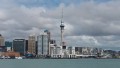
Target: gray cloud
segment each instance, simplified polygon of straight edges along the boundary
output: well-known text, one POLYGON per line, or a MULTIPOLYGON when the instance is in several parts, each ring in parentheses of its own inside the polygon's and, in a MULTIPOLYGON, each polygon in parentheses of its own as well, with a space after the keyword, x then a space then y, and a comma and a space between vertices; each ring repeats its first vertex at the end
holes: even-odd
POLYGON ((67 41, 68 45, 72 45, 77 46, 75 45, 84 46, 118 46, 120 45, 119 41, 120 42, 120 19, 119 20, 120 15, 120 11, 119 4, 120 6, 120 1, 111 1, 103 3, 95 3, 94 1, 90 1, 84 2, 78 5, 72 4, 66 6, 64 3, 61 4, 57 7, 52 9, 43 7, 28 7, 25 5, 17 5, 14 1, 14 0, 9 1, 7 0, 1 0, 0 5, 0 33, 8 39, 21 38, 26 38, 31 34, 36 34, 36 35, 40 34, 43 30, 47 29, 51 31, 52 37, 58 40, 59 40, 60 32, 60 26, 59 28, 60 23, 61 11, 63 5, 64 9, 64 18, 63 18, 65 25, 65 41, 67 41), (8 4, 7 6, 3 4, 8 4))

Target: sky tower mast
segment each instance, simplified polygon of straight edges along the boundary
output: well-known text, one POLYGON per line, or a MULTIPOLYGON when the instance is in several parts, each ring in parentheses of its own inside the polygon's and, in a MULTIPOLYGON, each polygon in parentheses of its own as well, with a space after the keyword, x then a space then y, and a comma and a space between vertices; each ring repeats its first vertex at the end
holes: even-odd
MULTIPOLYGON (((64 27, 63 16, 63 7, 62 10, 61 23, 60 27, 61 29, 61 40, 60 44, 62 47, 63 49, 64 43, 64 39, 63 41, 64 36, 63 38, 64 29, 65 25, 64 27)), ((66 48, 66 47, 65 46, 65 48, 66 48)))

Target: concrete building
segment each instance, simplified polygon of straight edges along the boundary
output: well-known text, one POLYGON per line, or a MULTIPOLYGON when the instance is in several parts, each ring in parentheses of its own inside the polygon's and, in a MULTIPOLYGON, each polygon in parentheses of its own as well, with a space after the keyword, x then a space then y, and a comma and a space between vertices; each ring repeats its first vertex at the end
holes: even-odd
POLYGON ((51 57, 54 53, 55 55, 55 49, 57 45, 56 46, 56 41, 54 40, 50 40, 49 53, 51 57))
POLYGON ((75 50, 76 54, 81 55, 94 55, 98 53, 98 49, 97 48, 89 47, 75 47, 75 50))
POLYGON ((55 46, 54 53, 50 56, 53 58, 63 58, 62 51, 62 46, 55 46))
POLYGON ((28 52, 33 53, 31 54, 36 54, 36 41, 35 36, 29 36, 28 43, 28 52))
POLYGON ((55 54, 61 55, 62 53, 62 47, 61 46, 57 46, 55 47, 56 51, 55 49, 55 54))
POLYGON ((50 44, 50 55, 52 58, 55 53, 55 48, 54 44, 50 44))
POLYGON ((0 46, 5 46, 4 42, 5 44, 4 39, 4 38, 0 33, 0 46))
POLYGON ((75 47, 75 54, 82 54, 82 47, 75 47))
POLYGON ((84 55, 88 55, 89 54, 88 47, 83 47, 82 50, 82 54, 84 55))
POLYGON ((42 55, 46 56, 49 55, 49 48, 48 43, 49 45, 48 41, 48 37, 47 33, 44 33, 44 34, 37 36, 37 38, 38 44, 37 42, 38 46, 38 55, 42 55))
POLYGON ((94 58, 97 57, 98 52, 98 48, 90 47, 75 47, 75 53, 78 58, 82 58, 83 56, 83 58, 85 57, 89 58, 88 57, 94 58))
POLYGON ((68 47, 68 54, 75 54, 75 47, 68 47))
POLYGON ((14 40, 13 41, 13 51, 18 52, 22 55, 25 55, 26 51, 25 48, 26 50, 26 40, 24 39, 16 39, 14 40))
POLYGON ((62 47, 63 46, 52 46, 52 48, 51 48, 53 52, 53 54, 51 54, 51 58, 76 58, 75 49, 74 47, 69 47, 66 49, 65 49, 64 53, 62 47))
POLYGON ((76 58, 75 49, 75 47, 68 47, 67 50, 68 54, 68 58, 76 58))

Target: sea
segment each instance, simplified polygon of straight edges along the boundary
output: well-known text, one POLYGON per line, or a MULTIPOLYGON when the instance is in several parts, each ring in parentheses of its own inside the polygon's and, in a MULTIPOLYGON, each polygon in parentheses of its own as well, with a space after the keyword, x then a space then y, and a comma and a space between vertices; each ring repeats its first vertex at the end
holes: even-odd
POLYGON ((120 59, 1 59, 0 62, 0 68, 120 68, 120 59))

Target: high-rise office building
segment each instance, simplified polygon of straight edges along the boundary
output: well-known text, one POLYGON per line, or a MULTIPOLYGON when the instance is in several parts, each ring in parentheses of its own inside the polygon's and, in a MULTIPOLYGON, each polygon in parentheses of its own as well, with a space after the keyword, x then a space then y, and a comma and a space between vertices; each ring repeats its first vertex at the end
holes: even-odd
POLYGON ((14 40, 13 41, 13 51, 18 52, 22 55, 25 55, 26 51, 25 48, 26 50, 26 40, 24 39, 16 39, 14 40))
POLYGON ((47 33, 44 33, 44 34, 37 36, 37 38, 38 44, 37 42, 38 46, 38 55, 46 55, 44 56, 49 55, 49 50, 48 43, 49 45, 48 41, 48 37, 47 33))
POLYGON ((26 40, 26 46, 25 50, 27 53, 28 49, 28 40, 26 40))
POLYGON ((35 36, 29 36, 28 43, 28 52, 33 53, 31 54, 36 54, 36 41, 35 36))
POLYGON ((4 38, 0 33, 0 46, 5 46, 4 43, 4 38))
POLYGON ((46 33, 48 38, 48 56, 50 56, 50 47, 51 39, 51 35, 50 31, 46 30, 43 32, 46 33))
POLYGON ((8 41, 5 41, 5 45, 7 49, 7 51, 12 51, 12 42, 8 41))

